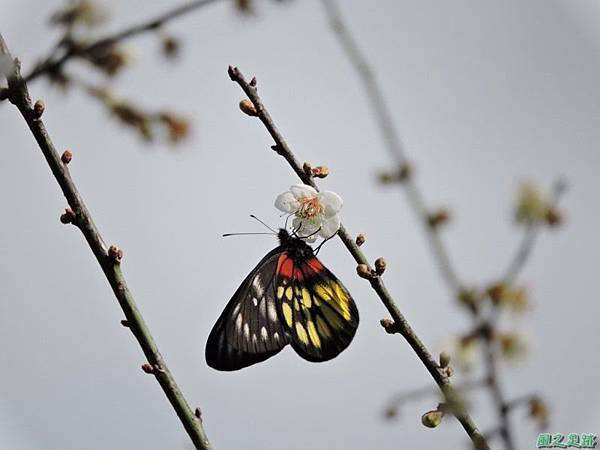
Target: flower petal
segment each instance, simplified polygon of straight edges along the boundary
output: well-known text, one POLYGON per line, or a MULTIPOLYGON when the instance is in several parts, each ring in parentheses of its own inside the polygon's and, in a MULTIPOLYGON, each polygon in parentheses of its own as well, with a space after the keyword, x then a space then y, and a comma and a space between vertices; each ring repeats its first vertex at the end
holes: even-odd
POLYGON ((319 233, 322 237, 326 239, 332 237, 339 229, 341 224, 341 220, 339 215, 336 214, 331 217, 324 219, 321 224, 321 228, 319 233))
POLYGON ((290 191, 293 195, 296 200, 301 200, 307 198, 313 198, 317 196, 317 191, 312 187, 307 185, 301 184, 297 184, 290 187, 290 191))
POLYGON ((281 194, 276 198, 275 203, 275 207, 280 210, 287 213, 294 213, 299 209, 300 205, 290 190, 281 194))
POLYGON ((328 219, 338 213, 341 209, 343 205, 343 200, 339 195, 334 192, 329 191, 325 191, 318 194, 319 199, 320 203, 323 208, 323 216, 328 219))

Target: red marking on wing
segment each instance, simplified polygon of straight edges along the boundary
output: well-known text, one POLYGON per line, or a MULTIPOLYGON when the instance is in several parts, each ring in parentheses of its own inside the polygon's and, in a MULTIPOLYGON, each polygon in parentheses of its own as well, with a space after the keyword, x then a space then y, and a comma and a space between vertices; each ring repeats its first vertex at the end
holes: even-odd
POLYGON ((307 261, 307 266, 315 272, 319 273, 320 272, 324 269, 324 267, 320 261, 315 257, 307 261))
POLYGON ((286 254, 288 253, 283 253, 278 260, 276 273, 281 276, 287 277, 289 279, 300 280, 301 282, 304 278, 304 275, 302 271, 299 266, 295 266, 293 260, 286 254))
POLYGON ((294 270, 293 260, 285 252, 280 255, 278 260, 276 272, 279 276, 280 275, 284 276, 288 278, 292 278, 294 270))

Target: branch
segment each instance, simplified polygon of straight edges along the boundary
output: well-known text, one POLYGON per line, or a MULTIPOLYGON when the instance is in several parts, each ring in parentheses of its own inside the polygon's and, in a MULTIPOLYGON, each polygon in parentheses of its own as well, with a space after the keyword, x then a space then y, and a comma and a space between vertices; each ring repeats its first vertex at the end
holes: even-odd
POLYGON ((410 173, 410 162, 387 105, 381 88, 370 65, 358 46, 353 36, 343 20, 341 12, 335 0, 323 0, 323 4, 331 26, 344 52, 360 78, 368 100, 371 104, 375 117, 375 122, 379 127, 385 146, 396 163, 398 168, 398 172, 404 172, 408 174, 403 180, 408 200, 417 218, 423 226, 432 251, 442 276, 455 295, 459 293, 462 285, 437 227, 430 226, 430 216, 422 194, 410 173))
MULTIPOLYGON (((412 177, 409 161, 383 94, 374 72, 346 24, 336 0, 323 0, 323 4, 332 29, 349 61, 359 76, 378 125, 386 148, 399 166, 398 174, 394 179, 403 182, 411 208, 423 226, 435 259, 442 276, 454 296, 458 297, 462 290, 462 283, 453 265, 437 227, 431 225, 430 216, 422 195, 412 177)), ((499 384, 496 363, 496 357, 491 337, 495 326, 497 311, 492 311, 491 319, 482 321, 488 331, 484 341, 483 349, 487 363, 487 377, 501 424, 497 429, 507 449, 515 449, 506 412, 504 397, 499 384)), ((503 282, 508 285, 516 279, 528 260, 541 230, 541 224, 535 223, 526 227, 522 240, 502 277, 503 282)), ((482 320, 481 311, 474 309, 472 317, 475 323, 482 320)), ((555 188, 556 200, 564 188, 559 182, 555 188)))
MULTIPOLYGON (((69 172, 67 165, 70 159, 70 154, 64 153, 62 160, 53 144, 41 119, 44 104, 38 101, 33 107, 29 94, 26 82, 21 78, 19 61, 15 59, 9 72, 5 73, 8 83, 8 99, 18 108, 39 146, 70 207, 60 220, 66 223, 72 223, 80 229, 103 271, 126 317, 123 325, 128 326, 137 340, 149 363, 142 366, 145 372, 153 374, 157 380, 197 449, 210 450, 211 448, 198 414, 193 413, 168 368, 129 290, 120 265, 123 252, 114 246, 107 247, 69 172)), ((5 60, 14 61, 0 33, 0 57, 5 60)))
MULTIPOLYGON (((499 313, 498 306, 494 305, 489 318, 482 326, 484 332, 480 334, 484 339, 483 351, 486 365, 486 375, 489 380, 489 386, 494 402, 500 424, 496 430, 502 439, 507 450, 512 450, 516 448, 510 422, 509 412, 515 405, 539 396, 535 395, 530 395, 508 402, 500 386, 495 343, 493 338, 499 313)), ((526 224, 521 242, 505 271, 502 281, 504 285, 511 285, 519 276, 528 261, 536 242, 543 227, 543 221, 526 224)), ((554 185, 552 195, 549 201, 550 208, 555 208, 567 185, 561 180, 557 180, 554 185)), ((480 313, 476 312, 475 318, 480 317, 480 313)))
MULTIPOLYGON (((389 401, 388 405, 385 409, 387 415, 391 417, 396 414, 397 410, 406 402, 420 399, 431 395, 435 395, 437 392, 428 385, 423 387, 400 393, 396 395, 389 401)), ((462 394, 467 391, 474 390, 479 388, 488 386, 490 381, 486 378, 481 379, 473 379, 454 384, 454 390, 462 394)))
POLYGON ((25 77, 25 81, 29 82, 46 73, 52 73, 60 70, 65 63, 71 59, 76 58, 81 58, 104 50, 113 46, 119 42, 143 33, 156 30, 168 22, 195 10, 212 3, 218 0, 194 0, 186 3, 167 11, 155 18, 130 27, 116 33, 108 35, 82 47, 76 46, 69 47, 65 53, 58 57, 53 57, 56 53, 56 49, 53 50, 48 58, 38 65, 25 77))
MULTIPOLYGON (((519 275, 525 266, 531 254, 544 223, 539 221, 526 225, 522 240, 513 257, 510 261, 508 265, 503 278, 503 282, 508 285, 512 283, 519 275)), ((551 195, 549 201, 549 210, 555 210, 560 199, 567 188, 567 186, 564 180, 558 179, 554 183, 551 195)))
MULTIPOLYGON (((451 385, 447 376, 440 368, 424 344, 415 333, 389 293, 380 276, 373 276, 369 278, 371 286, 393 318, 395 328, 407 341, 429 372, 450 404, 456 404, 458 395, 451 385)), ((256 86, 256 79, 254 78, 248 83, 239 69, 230 66, 228 71, 230 78, 240 86, 252 103, 256 111, 256 115, 264 125, 275 142, 273 149, 286 160, 293 170, 304 183, 318 190, 318 188, 313 179, 303 168, 297 160, 284 138, 280 133, 258 94, 256 86)), ((453 412, 478 449, 488 449, 489 447, 470 416, 462 408, 453 412)), ((337 234, 353 257, 357 264, 370 266, 367 259, 343 225, 341 225, 337 234)))
POLYGON ((492 332, 484 333, 484 350, 486 361, 486 373, 489 380, 489 387, 498 415, 498 419, 500 423, 498 427, 498 432, 504 443, 506 450, 512 450, 516 449, 513 435, 509 420, 508 411, 506 407, 506 401, 502 390, 498 380, 498 373, 495 349, 492 332))

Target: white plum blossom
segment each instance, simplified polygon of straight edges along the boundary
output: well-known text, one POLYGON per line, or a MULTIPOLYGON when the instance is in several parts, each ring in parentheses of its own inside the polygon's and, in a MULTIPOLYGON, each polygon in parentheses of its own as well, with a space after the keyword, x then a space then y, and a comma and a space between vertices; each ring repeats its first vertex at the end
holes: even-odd
POLYGON ((343 205, 343 201, 339 195, 331 191, 317 192, 313 187, 302 184, 297 184, 290 187, 289 191, 284 192, 277 197, 275 203, 275 207, 284 212, 294 216, 292 225, 297 234, 301 237, 307 238, 307 241, 312 242, 316 240, 317 235, 326 239, 332 237, 339 229, 341 222, 339 213, 343 205))

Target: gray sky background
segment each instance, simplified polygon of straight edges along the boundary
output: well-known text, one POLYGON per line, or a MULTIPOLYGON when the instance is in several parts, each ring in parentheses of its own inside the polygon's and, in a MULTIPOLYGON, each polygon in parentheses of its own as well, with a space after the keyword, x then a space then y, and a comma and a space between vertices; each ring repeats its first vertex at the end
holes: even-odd
MULTIPOLYGON (((254 449, 465 448, 466 435, 453 419, 434 431, 420 426, 420 415, 438 403, 434 397, 406 405, 399 423, 384 423, 381 410, 392 394, 433 383, 403 339, 386 335, 377 322, 386 312, 366 283, 355 276, 355 264, 337 239, 322 250, 321 259, 342 279, 357 301, 362 321, 353 344, 338 358, 322 365, 306 363, 288 349, 266 363, 235 373, 218 373, 204 365, 204 344, 215 319, 246 274, 275 243, 269 236, 221 239, 222 232, 263 230, 247 216, 252 213, 275 225, 281 223, 272 202, 296 180, 284 161, 269 150, 270 141, 262 125, 238 112, 241 90, 228 79, 225 68, 231 63, 258 77, 260 93, 300 160, 329 165, 332 174, 320 184, 344 197, 343 220, 352 233, 366 233, 365 253, 372 259, 384 255, 388 262, 387 285, 418 334, 436 353, 469 324, 441 282, 423 236, 401 192, 374 184, 374 174, 389 162, 357 80, 330 31, 319 1, 297 0, 283 6, 260 1, 257 17, 239 18, 228 1, 215 4, 175 22, 166 29, 184 40, 183 59, 169 66, 158 55, 158 39, 146 36, 126 43, 137 56, 134 67, 110 83, 116 91, 150 108, 171 107, 194 118, 194 137, 175 151, 160 145, 148 146, 119 126, 95 102, 75 91, 66 96, 41 81, 31 85, 32 96, 46 100, 46 124, 58 149, 73 149, 72 173, 106 240, 124 247, 126 277, 168 363, 189 401, 202 407, 206 429, 215 449, 254 449)), ((600 10, 595 1, 349 1, 342 2, 347 20, 377 71, 430 206, 449 205, 457 217, 443 234, 462 277, 475 283, 493 280, 505 268, 521 237, 510 216, 517 184, 527 178, 548 185, 560 175, 571 185, 563 203, 569 221, 560 231, 544 233, 522 278, 532 289, 536 309, 521 319, 505 318, 504 326, 528 333, 532 346, 527 360, 502 367, 503 385, 510 397, 540 391, 552 406, 552 432, 600 432, 598 378, 598 266, 600 217, 597 144, 600 139, 600 10)), ((139 370, 144 359, 131 334, 119 324, 122 314, 79 231, 58 223, 65 202, 25 124, 11 105, 0 105, 2 225, 0 229, 0 368, 0 447, 18 450, 190 449, 187 438, 154 379, 139 370)), ((47 29, 47 16, 61 1, 0 0, 0 29, 26 70, 56 39, 47 29)), ((174 4, 170 1, 104 1, 114 15, 111 30, 148 18, 174 4)), ((520 410, 513 416, 520 448, 534 448, 537 431, 520 410)), ((484 431, 493 421, 488 398, 481 394, 474 403, 473 416, 484 431)))

